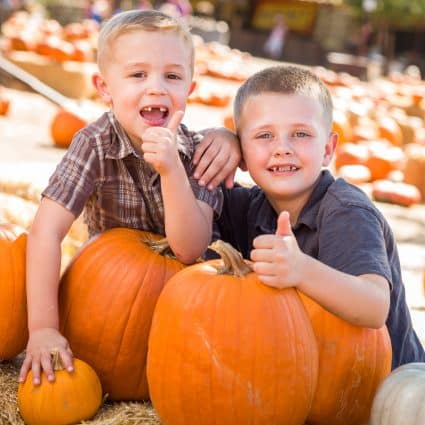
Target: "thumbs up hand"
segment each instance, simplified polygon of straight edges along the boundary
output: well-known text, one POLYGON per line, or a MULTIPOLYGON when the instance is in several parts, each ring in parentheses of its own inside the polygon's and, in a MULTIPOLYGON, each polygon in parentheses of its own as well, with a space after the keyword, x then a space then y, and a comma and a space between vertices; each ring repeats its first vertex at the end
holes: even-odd
POLYGON ((142 142, 141 148, 146 162, 150 163, 161 176, 166 174, 173 169, 175 165, 179 160, 176 138, 178 129, 184 114, 184 112, 179 110, 174 113, 166 127, 153 126, 146 129, 141 136, 142 142))
POLYGON ((260 280, 267 285, 278 288, 296 287, 301 283, 302 265, 304 256, 299 247, 291 228, 289 212, 283 211, 278 217, 276 233, 273 235, 259 235, 253 242, 254 248, 251 252, 251 260, 254 262, 253 267, 260 280))

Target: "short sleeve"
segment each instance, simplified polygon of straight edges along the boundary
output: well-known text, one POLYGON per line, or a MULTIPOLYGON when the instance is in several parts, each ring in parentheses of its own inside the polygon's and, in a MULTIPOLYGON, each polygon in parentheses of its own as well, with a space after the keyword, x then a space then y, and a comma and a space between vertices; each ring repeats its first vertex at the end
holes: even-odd
POLYGON ((219 187, 213 190, 209 190, 204 186, 200 186, 197 180, 191 176, 189 178, 189 182, 193 191, 195 198, 208 204, 213 210, 216 217, 220 216, 222 210, 223 204, 223 194, 221 188, 219 187))
POLYGON ((388 261, 383 223, 375 212, 371 209, 353 205, 338 208, 326 215, 320 223, 318 260, 336 269, 351 275, 376 274, 384 276, 391 285, 391 266, 388 261))
POLYGON ((75 135, 72 143, 69 147, 66 153, 50 178, 48 185, 41 195, 57 202, 73 213, 76 217, 80 215, 89 197, 94 191, 99 168, 99 160, 95 150, 83 132, 80 132, 75 135))

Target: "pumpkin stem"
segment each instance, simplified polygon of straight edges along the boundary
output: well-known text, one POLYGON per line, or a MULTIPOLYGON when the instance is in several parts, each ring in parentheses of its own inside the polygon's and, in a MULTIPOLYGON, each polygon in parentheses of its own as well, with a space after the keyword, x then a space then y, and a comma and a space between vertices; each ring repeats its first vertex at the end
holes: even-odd
POLYGON ((150 249, 156 253, 161 254, 159 255, 170 257, 175 259, 176 258, 169 245, 168 242, 167 238, 163 238, 158 240, 144 240, 144 243, 146 243, 150 249))
POLYGON ((235 275, 239 277, 242 277, 253 271, 251 266, 245 262, 240 252, 238 251, 229 244, 221 240, 218 240, 214 242, 208 247, 219 254, 224 263, 224 267, 217 267, 218 274, 226 274, 235 275))
POLYGON ((52 359, 52 363, 54 371, 59 371, 64 369, 64 364, 63 366, 62 360, 60 356, 59 351, 55 350, 51 352, 52 359))

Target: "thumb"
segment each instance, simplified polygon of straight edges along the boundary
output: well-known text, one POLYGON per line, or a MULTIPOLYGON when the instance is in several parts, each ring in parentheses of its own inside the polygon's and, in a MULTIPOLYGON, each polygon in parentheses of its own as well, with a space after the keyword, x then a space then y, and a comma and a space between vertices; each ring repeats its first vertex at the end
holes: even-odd
POLYGON ((167 128, 171 130, 173 133, 177 133, 177 130, 180 124, 184 114, 184 112, 180 110, 177 110, 173 115, 167 125, 167 128))
POLYGON ((282 211, 279 216, 278 219, 277 224, 276 235, 281 236, 285 236, 292 235, 292 233, 290 221, 290 216, 289 212, 285 211, 282 211))

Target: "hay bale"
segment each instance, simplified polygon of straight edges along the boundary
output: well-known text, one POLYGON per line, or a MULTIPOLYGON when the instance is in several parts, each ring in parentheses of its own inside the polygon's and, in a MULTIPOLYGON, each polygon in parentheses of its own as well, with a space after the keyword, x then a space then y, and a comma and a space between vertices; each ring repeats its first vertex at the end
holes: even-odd
MULTIPOLYGON (((91 425, 157 425, 161 424, 154 410, 150 404, 146 403, 130 402, 112 403, 106 401, 93 419, 89 421, 84 421, 80 424, 91 425)), ((0 425, 25 425, 19 414, 17 404, 17 399, 18 375, 20 366, 23 359, 22 355, 12 361, 0 362, 0 425)))

